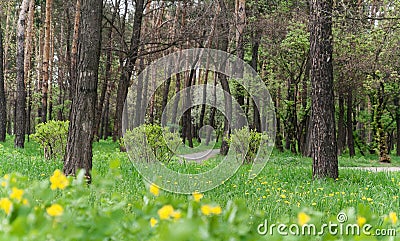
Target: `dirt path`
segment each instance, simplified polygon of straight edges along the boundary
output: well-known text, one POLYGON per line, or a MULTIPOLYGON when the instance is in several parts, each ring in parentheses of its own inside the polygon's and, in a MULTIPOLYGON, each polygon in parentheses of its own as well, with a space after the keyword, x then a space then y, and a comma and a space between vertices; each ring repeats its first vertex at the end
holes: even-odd
POLYGON ((220 153, 220 149, 210 149, 212 150, 208 150, 200 152, 190 154, 182 155, 178 155, 189 161, 195 161, 199 163, 200 163, 213 157, 220 153))

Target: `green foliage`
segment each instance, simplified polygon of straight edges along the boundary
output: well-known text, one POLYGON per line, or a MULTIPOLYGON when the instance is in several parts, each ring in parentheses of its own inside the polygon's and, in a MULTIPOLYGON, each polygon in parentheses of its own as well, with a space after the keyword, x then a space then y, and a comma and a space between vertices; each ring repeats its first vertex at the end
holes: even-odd
MULTIPOLYGON (((231 135, 229 142, 231 148, 234 148, 235 152, 243 154, 242 152, 247 148, 245 145, 248 144, 248 149, 244 159, 243 162, 246 163, 251 163, 255 158, 257 156, 260 145, 265 143, 267 136, 266 134, 263 134, 253 130, 249 130, 248 126, 243 128, 238 130, 234 131, 231 135)), ((263 148, 263 146, 260 147, 263 148)))
POLYGON ((51 120, 46 123, 41 123, 36 126, 36 133, 32 134, 30 137, 42 147, 44 151, 44 155, 46 159, 58 158, 63 157, 65 151, 68 133, 69 121, 57 121, 51 120))
MULTIPOLYGON (((316 240, 309 236, 292 236, 284 237, 277 234, 262 236, 257 233, 257 227, 267 219, 269 224, 278 223, 289 225, 298 223, 298 214, 303 213, 310 217, 309 223, 319 224, 331 221, 336 222, 336 215, 342 211, 348 216, 348 223, 357 223, 357 217, 364 217, 367 223, 374 226, 372 231, 393 226, 398 231, 399 220, 395 226, 388 214, 399 209, 399 196, 400 174, 396 172, 390 173, 378 173, 341 169, 339 179, 335 181, 312 181, 311 168, 312 162, 310 158, 295 156, 288 152, 282 153, 274 152, 264 170, 253 180, 247 180, 250 165, 243 165, 233 177, 222 185, 206 193, 200 201, 196 202, 193 196, 174 194, 162 191, 155 197, 143 183, 141 177, 128 160, 127 155, 118 151, 118 144, 111 141, 101 141, 94 144, 93 159, 92 185, 85 185, 82 174, 75 179, 69 178, 69 185, 62 190, 51 190, 49 179, 53 174, 54 170, 63 168, 61 162, 49 162, 43 159, 37 149, 37 143, 28 143, 25 150, 14 150, 12 138, 8 136, 7 142, 0 145, 0 198, 9 198, 12 202, 13 208, 9 216, 0 208, 0 240, 147 240, 193 240, 197 241, 206 240, 316 240), (159 219, 158 211, 166 205, 171 205, 175 211, 180 212, 180 218, 159 219), (53 204, 59 204, 64 210, 62 216, 54 217, 49 215, 46 210, 53 204), (221 214, 205 215, 200 209, 205 205, 221 208, 221 214), (13 187, 24 190, 21 202, 10 198, 13 187), (152 228, 150 224, 151 217, 158 223, 152 228), (22 174, 15 174, 16 170, 22 174), (2 178, 7 173, 11 174, 2 178)), ((372 236, 368 239, 364 236, 326 236, 318 236, 319 240, 396 240, 398 238, 372 236)), ((353 158, 341 157, 340 161, 342 166, 350 163, 354 166, 376 164, 373 160, 377 156, 353 158)), ((179 165, 175 163, 177 170, 186 173, 196 170, 202 172, 210 167, 205 164, 189 163, 179 165)), ((393 163, 398 165, 400 159, 393 157, 393 163)))
POLYGON ((164 128, 158 125, 152 124, 146 124, 135 128, 126 132, 124 136, 124 142, 128 147, 132 147, 130 151, 139 144, 141 148, 149 147, 154 154, 158 161, 169 162, 176 152, 177 149, 182 143, 178 133, 175 133, 168 131, 168 128, 164 128))

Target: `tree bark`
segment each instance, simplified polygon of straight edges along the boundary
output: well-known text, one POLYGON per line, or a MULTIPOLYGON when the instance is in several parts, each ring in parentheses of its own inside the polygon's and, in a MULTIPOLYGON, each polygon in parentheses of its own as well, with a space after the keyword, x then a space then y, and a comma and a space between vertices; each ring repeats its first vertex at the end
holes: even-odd
POLYGON ((396 155, 399 156, 400 156, 400 97, 398 96, 396 96, 394 100, 394 104, 396 108, 396 116, 395 114, 396 120, 396 131, 397 135, 396 146, 396 155))
MULTIPOLYGON (((244 32, 246 25, 246 14, 245 10, 246 0, 236 0, 235 6, 236 24, 236 41, 237 53, 238 61, 243 61, 245 52, 244 47, 244 32)), ((245 90, 243 86, 237 83, 236 89, 237 101, 241 108, 245 109, 245 90)), ((243 127, 245 122, 245 116, 239 116, 238 125, 239 128, 243 127)), ((244 77, 240 75, 243 71, 242 65, 239 64, 240 68, 237 68, 237 71, 239 71, 240 77, 244 77)))
POLYGON ((343 92, 340 89, 338 92, 339 97, 338 98, 338 104, 339 108, 338 119, 338 133, 337 137, 338 149, 338 155, 341 155, 343 152, 345 148, 346 142, 346 132, 344 116, 345 115, 344 100, 343 92))
POLYGON ((79 35, 80 29, 79 31, 80 26, 81 10, 81 0, 77 0, 76 3, 75 10, 74 25, 72 41, 71 50, 70 72, 70 99, 72 99, 75 92, 75 88, 77 79, 77 55, 78 47, 79 35))
POLYGON ((28 136, 28 140, 29 142, 30 129, 31 121, 30 123, 31 118, 32 100, 32 89, 31 72, 31 68, 32 44, 33 46, 32 40, 32 36, 34 24, 35 1, 34 0, 30 0, 29 7, 27 26, 26 31, 25 48, 24 71, 24 80, 27 91, 28 102, 26 117, 26 132, 28 136))
POLYGON ((144 0, 137 0, 136 2, 134 19, 132 36, 131 39, 131 43, 126 61, 122 69, 122 71, 118 85, 117 90, 116 110, 115 114, 114 127, 114 133, 113 140, 115 141, 122 136, 122 118, 124 103, 127 96, 131 77, 138 55, 141 33, 143 15, 144 7, 144 0))
MULTIPOLYGON (((253 40, 252 43, 252 56, 251 65, 253 69, 257 72, 258 70, 258 55, 261 38, 261 33, 260 31, 256 31, 254 34, 253 40)), ((253 126, 254 130, 258 131, 256 132, 261 132, 261 125, 260 114, 256 104, 254 100, 252 101, 253 107, 253 122, 254 120, 253 126)))
POLYGON ((41 122, 44 123, 47 121, 48 99, 48 94, 49 76, 49 72, 50 50, 51 32, 52 0, 46 0, 46 7, 45 28, 44 50, 43 55, 43 78, 42 95, 41 122))
POLYGON ((79 169, 84 169, 89 182, 91 180, 92 158, 93 128, 95 124, 95 113, 97 93, 99 60, 100 56, 101 30, 102 10, 103 5, 101 0, 82 0, 81 12, 82 16, 80 23, 78 58, 79 56, 77 79, 76 86, 72 101, 71 114, 66 152, 64 160, 64 173, 67 175, 75 175, 79 169))
MULTIPOLYGON (((177 73, 175 74, 176 78, 175 92, 176 96, 174 100, 172 114, 171 122, 174 123, 176 122, 177 115, 177 111, 180 99, 180 95, 181 79, 181 74, 179 73, 177 73)), ((175 130, 175 126, 173 126, 171 130, 173 133, 175 130)))
POLYGON ((337 146, 335 128, 333 81, 332 46, 333 39, 332 30, 332 0, 310 0, 310 48, 311 70, 310 74, 312 87, 312 118, 313 126, 312 130, 313 160, 313 178, 332 178, 336 179, 338 176, 338 169, 337 146))
POLYGON ((376 138, 378 146, 379 154, 379 158, 380 162, 386 163, 390 163, 391 162, 391 158, 389 154, 388 149, 387 135, 382 118, 384 114, 384 111, 386 107, 385 92, 384 84, 382 80, 380 80, 377 95, 378 93, 378 103, 376 106, 375 114, 376 130, 376 138))
POLYGON ((351 88, 348 92, 347 99, 347 112, 346 116, 347 120, 347 140, 349 151, 350 158, 351 157, 355 156, 354 136, 353 135, 353 117, 352 119, 353 103, 352 91, 351 88))
POLYGON ((16 80, 17 84, 16 93, 17 94, 16 99, 15 114, 16 112, 15 121, 15 139, 14 146, 17 148, 24 148, 25 140, 25 134, 26 102, 26 94, 24 80, 24 58, 25 56, 24 49, 26 17, 28 11, 29 5, 29 0, 23 0, 21 6, 20 12, 18 20, 17 31, 17 54, 16 65, 17 71, 16 80))
MULTIPOLYGON (((0 142, 4 142, 6 139, 6 125, 7 121, 6 102, 5 90, 4 81, 3 60, 3 34, 1 24, 1 20, 0 23, 0 142)), ((3 15, 0 8, 0 16, 4 16, 3 15)))
POLYGON ((296 96, 297 94, 297 84, 296 80, 293 79, 293 77, 289 77, 288 83, 287 98, 288 101, 286 105, 287 105, 287 114, 286 121, 285 125, 286 139, 285 149, 289 150, 293 153, 297 153, 296 145, 297 127, 297 110, 296 112, 297 106, 296 104, 297 100, 296 96))
POLYGON ((102 87, 100 96, 96 110, 96 123, 94 131, 95 138, 99 138, 100 134, 100 127, 102 119, 102 115, 104 107, 106 94, 111 81, 112 65, 113 58, 112 54, 113 40, 113 27, 119 7, 120 7, 120 0, 116 0, 110 23, 109 24, 109 30, 107 36, 107 48, 106 53, 105 74, 105 78, 102 87))
MULTIPOLYGON (((144 85, 143 81, 144 81, 143 77, 148 78, 146 73, 140 73, 138 77, 137 88, 136 102, 134 103, 136 104, 135 109, 134 123, 134 127, 138 127, 140 124, 142 120, 142 109, 143 89, 144 85)), ((142 72, 144 69, 145 68, 144 63, 144 59, 142 56, 139 61, 139 68, 140 72, 142 72)), ((146 90, 146 94, 147 96, 147 92, 146 90)))
MULTIPOLYGON (((218 79, 220 80, 221 86, 224 91, 225 106, 225 110, 226 116, 224 120, 224 128, 220 152, 223 155, 227 155, 229 149, 229 145, 227 140, 230 138, 230 133, 231 131, 229 122, 232 120, 232 97, 230 91, 229 84, 227 78, 224 74, 217 73, 218 79)), ((220 28, 220 50, 227 52, 228 48, 229 41, 229 37, 227 31, 229 29, 229 25, 227 21, 228 17, 227 9, 224 0, 218 0, 221 16, 219 28, 220 28)))

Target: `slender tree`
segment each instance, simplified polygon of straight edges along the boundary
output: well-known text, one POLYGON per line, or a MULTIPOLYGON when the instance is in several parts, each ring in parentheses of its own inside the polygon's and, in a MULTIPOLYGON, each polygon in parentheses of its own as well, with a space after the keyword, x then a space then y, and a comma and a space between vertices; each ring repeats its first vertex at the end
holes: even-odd
POLYGON ((78 45, 79 33, 81 14, 81 0, 77 0, 76 2, 75 11, 74 24, 71 49, 70 55, 71 59, 70 64, 70 87, 71 85, 70 92, 70 98, 72 98, 74 93, 74 89, 76 85, 77 77, 77 57, 78 45))
POLYGON ((313 159, 313 178, 338 178, 338 167, 337 148, 334 111, 333 74, 332 53, 332 44, 333 40, 332 29, 332 10, 333 0, 310 0, 310 49, 311 69, 310 73, 312 88, 312 117, 313 127, 312 131, 313 159))
POLYGON ((51 27, 52 5, 52 0, 46 0, 46 4, 45 25, 45 37, 44 41, 43 64, 43 76, 42 95, 41 122, 46 122, 47 120, 48 106, 48 93, 49 79, 50 51, 51 31, 51 27))
POLYGON ((26 102, 26 93, 24 79, 24 49, 26 16, 28 11, 29 5, 29 0, 23 0, 21 5, 20 12, 18 20, 17 29, 17 57, 16 61, 17 75, 16 80, 17 84, 16 93, 17 94, 16 101, 15 111, 16 115, 15 120, 15 141, 14 146, 17 148, 24 148, 25 140, 25 134, 26 102))
POLYGON ((93 128, 95 124, 95 114, 97 94, 98 73, 100 53, 101 33, 102 7, 103 7, 102 0, 82 0, 81 11, 82 15, 80 23, 78 57, 78 66, 77 80, 73 95, 67 147, 64 162, 64 173, 67 175, 75 175, 79 169, 84 169, 89 182, 91 178, 92 158, 93 128))
POLYGON ((122 136, 122 117, 124 105, 125 100, 127 96, 130 83, 131 76, 138 56, 141 33, 142 24, 144 8, 145 7, 144 0, 136 0, 135 12, 131 42, 126 60, 122 68, 122 71, 118 85, 117 93, 116 108, 114 126, 114 134, 113 138, 115 142, 118 138, 122 136))
MULTIPOLYGON (((0 22, 0 142, 4 142, 6 138, 6 118, 7 120, 6 113, 6 101, 5 92, 4 82, 3 61, 3 34, 1 24, 1 20, 0 22)), ((2 16, 3 15, 2 10, 0 7, 0 16, 2 16)))
MULTIPOLYGON (((218 73, 218 77, 220 81, 222 89, 224 90, 225 108, 226 115, 224 122, 224 128, 220 152, 222 155, 226 155, 228 153, 229 149, 228 139, 230 135, 231 130, 229 121, 232 120, 232 98, 230 94, 230 90, 228 80, 226 75, 218 73)), ((221 17, 219 27, 222 35, 220 37, 220 49, 225 52, 228 51, 229 39, 228 33, 225 31, 229 30, 228 22, 226 21, 228 15, 226 6, 224 0, 219 0, 220 14, 221 17)))
POLYGON ((396 108, 396 112, 395 116, 396 120, 396 131, 397 135, 396 150, 396 155, 399 156, 400 156, 400 97, 398 96, 397 95, 394 99, 394 104, 396 108))
POLYGON ((24 80, 27 91, 28 102, 26 118, 26 132, 28 135, 28 140, 29 140, 31 120, 32 98, 32 93, 31 89, 32 84, 31 77, 31 68, 32 60, 31 62, 32 52, 32 48, 33 42, 32 42, 34 26, 35 1, 36 0, 30 0, 29 5, 28 19, 27 24, 25 44, 25 49, 24 72, 24 80))

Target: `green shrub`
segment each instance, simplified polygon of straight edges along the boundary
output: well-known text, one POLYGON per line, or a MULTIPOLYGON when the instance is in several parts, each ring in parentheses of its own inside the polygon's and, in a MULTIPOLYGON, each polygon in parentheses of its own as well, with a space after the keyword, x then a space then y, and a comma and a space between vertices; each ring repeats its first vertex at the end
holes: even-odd
MULTIPOLYGON (((158 125, 150 124, 146 124, 135 128, 126 132, 124 136, 124 143, 128 148, 130 152, 135 153, 134 148, 139 148, 142 153, 149 151, 153 152, 158 161, 169 162, 175 154, 177 149, 182 143, 178 133, 173 133, 168 130, 168 128, 164 128, 158 125), (144 148, 148 147, 148 149, 144 148)), ((145 160, 149 162, 153 160, 145 160)), ((146 157, 149 158, 149 156, 146 157)))
POLYGON ((234 148, 234 151, 238 153, 244 154, 244 152, 247 148, 246 146, 248 143, 248 148, 247 152, 243 161, 243 163, 251 163, 257 155, 258 149, 259 151, 260 144, 265 144, 266 142, 267 135, 251 130, 250 131, 248 127, 244 127, 244 128, 238 130, 234 130, 234 131, 231 135, 229 142, 230 148, 234 148))
POLYGON ((67 140, 68 133, 69 121, 56 121, 52 120, 45 123, 41 123, 36 126, 36 132, 30 136, 33 140, 40 144, 44 151, 44 155, 46 159, 59 158, 64 156, 67 140))

